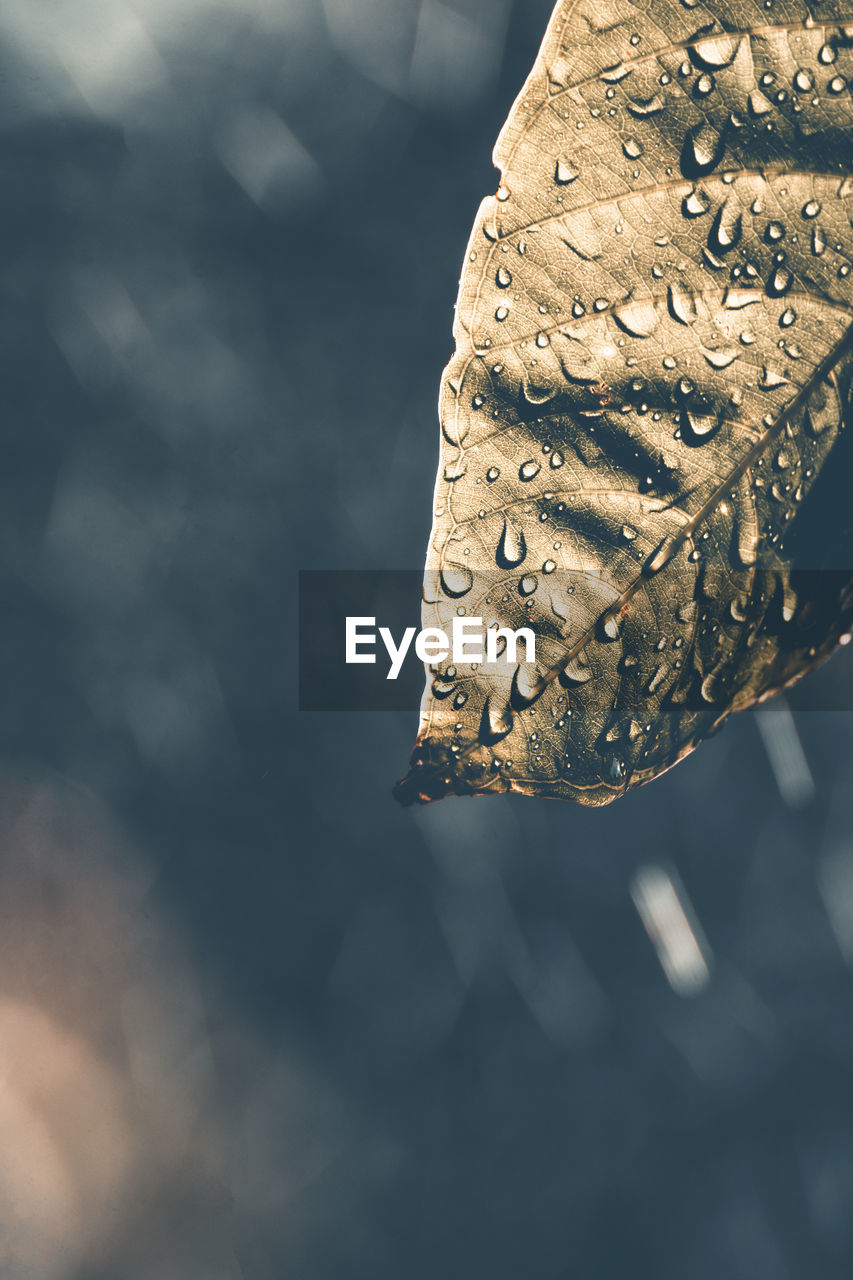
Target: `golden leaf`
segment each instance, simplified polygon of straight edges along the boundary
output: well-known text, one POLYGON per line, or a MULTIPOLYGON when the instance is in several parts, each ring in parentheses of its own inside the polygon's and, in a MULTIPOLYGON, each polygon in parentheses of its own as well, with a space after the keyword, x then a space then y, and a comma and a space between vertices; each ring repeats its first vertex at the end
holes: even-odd
POLYGON ((644 8, 618 0, 565 0, 557 5, 537 60, 496 144, 500 188, 480 206, 468 248, 453 330, 457 347, 441 383, 441 462, 427 569, 423 625, 445 629, 461 613, 514 629, 529 625, 536 635, 536 666, 441 662, 430 667, 412 768, 396 792, 403 803, 451 794, 515 792, 601 804, 656 776, 690 751, 727 716, 788 684, 831 652, 852 617, 848 579, 797 573, 789 534, 844 425, 851 371, 853 282, 853 6, 654 0, 644 8))

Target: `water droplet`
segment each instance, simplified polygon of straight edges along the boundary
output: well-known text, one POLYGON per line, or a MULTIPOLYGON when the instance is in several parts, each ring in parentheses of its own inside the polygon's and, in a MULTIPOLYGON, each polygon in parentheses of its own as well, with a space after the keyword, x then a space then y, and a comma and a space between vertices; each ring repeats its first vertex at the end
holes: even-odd
POLYGON ((760 303, 761 299, 755 290, 731 289, 727 289, 723 299, 723 306, 728 310, 740 310, 752 305, 760 303))
POLYGON ((523 531, 517 530, 504 516, 504 526, 496 550, 496 561, 501 568, 512 568, 522 563, 526 556, 527 552, 526 542, 523 531))
POLYGON ((453 482, 463 477, 466 472, 466 465, 461 458, 445 466, 443 473, 444 480, 448 482, 453 482))
POLYGON ((576 180, 578 176, 578 170, 566 160, 558 159, 555 166, 554 178, 557 183, 561 185, 567 185, 576 180))
POLYGON ((618 83, 628 77, 632 72, 633 68, 627 67, 622 61, 602 71, 600 79, 606 83, 618 83))
POLYGON ((722 369, 726 368, 739 358, 740 352, 735 348, 722 348, 715 350, 703 350, 703 355, 707 363, 716 369, 722 369))
POLYGON ((509 199, 510 193, 509 189, 504 185, 500 185, 495 196, 496 200, 500 202, 505 202, 509 199))
POLYGON ((495 319, 502 323, 507 318, 509 311, 506 306, 499 306, 495 312, 495 319))
POLYGON ((655 93, 649 97, 635 100, 629 99, 626 104, 630 114, 637 118, 647 118, 662 112, 665 104, 659 94, 655 93))
POLYGON ((592 678, 592 673, 583 656, 579 654, 565 665, 559 676, 560 683, 564 686, 571 684, 585 684, 592 678))
POLYGON ((533 574, 527 574, 520 580, 518 589, 521 596, 528 596, 534 593, 538 585, 538 578, 533 574))
POLYGON ((681 436, 685 444, 695 447, 707 443, 716 433, 720 424, 720 418, 716 415, 700 415, 685 409, 680 412, 679 417, 681 436))
POLYGON ((550 342, 550 337, 546 332, 540 331, 536 337, 536 344, 540 349, 549 346, 550 342))
POLYGON ((758 544, 758 534, 756 529, 751 523, 744 519, 739 519, 737 526, 737 552, 742 565, 749 568, 756 563, 758 544))
POLYGON ((695 34, 696 43, 689 47, 688 54, 692 62, 701 69, 716 70, 729 66, 734 60, 740 44, 741 37, 724 34, 713 34, 696 40, 696 37, 703 35, 701 31, 695 34))
POLYGON ((814 218, 820 214, 822 206, 817 200, 810 200, 802 207, 802 217, 809 219, 814 218))
POLYGON ((532 459, 523 463, 519 470, 519 478, 525 482, 533 480, 540 473, 540 465, 532 459))
POLYGON ((667 299, 669 313, 676 321, 686 326, 692 324, 697 316, 695 300, 691 293, 676 283, 672 283, 668 286, 667 299))
POLYGON ((559 450, 555 450, 550 459, 550 466, 555 469, 561 467, 564 463, 564 456, 559 450))
POLYGON ((819 61, 824 65, 830 65, 835 62, 837 54, 836 48, 829 44, 824 44, 820 49, 818 55, 819 61))
POLYGON ((811 249, 814 256, 822 256, 826 248, 826 241, 822 231, 818 226, 812 229, 811 245, 811 249))
POLYGON ((777 297, 784 295, 790 288, 793 282, 793 277, 791 272, 786 267, 778 266, 772 273, 767 285, 767 291, 770 296, 777 297))
POLYGON ((810 72, 803 68, 799 68, 795 74, 793 81, 794 86, 797 91, 801 93, 807 93, 812 90, 814 83, 813 78, 810 72))
POLYGON ((606 613, 601 620, 601 628, 604 638, 609 641, 614 641, 618 639, 621 633, 623 626, 623 620, 619 613, 606 613))
POLYGON ((643 155, 643 147, 635 138, 630 137, 622 142, 622 149, 625 156, 630 159, 637 159, 643 155))
POLYGON ((742 231, 742 216, 739 207, 735 201, 728 199, 719 210, 714 220, 708 239, 709 246, 713 252, 723 254, 731 251, 737 244, 741 237, 742 231))
POLYGON ((538 407, 542 406, 552 400, 556 393, 556 388, 550 384, 536 382, 532 376, 524 379, 522 385, 523 394, 528 403, 538 407))
POLYGON ((547 575, 553 573, 556 569, 556 562, 551 559, 547 559, 543 564, 542 569, 543 573, 547 575))
POLYGON ((748 106, 750 115, 754 118, 759 118, 772 112, 773 108, 771 103, 760 90, 752 90, 748 96, 748 106))
POLYGON ((842 76, 836 76, 829 82, 828 87, 829 92, 836 95, 841 94, 847 88, 847 82, 842 76))
POLYGON ((642 571, 645 576, 653 576, 666 566, 675 554, 682 540, 674 535, 668 535, 661 541, 644 563, 642 571))
POLYGON ((621 782, 627 776, 627 767, 624 760, 616 754, 609 755, 607 763, 609 777, 613 783, 621 782))
POLYGON ((776 371, 764 366, 760 380, 758 385, 761 390, 772 390, 788 384, 788 379, 783 376, 776 371))
POLYGON ((709 73, 704 73, 698 77, 694 87, 694 93, 700 97, 705 97, 711 94, 715 88, 715 81, 713 76, 709 73))
POLYGON ((473 576, 470 570, 462 566, 448 566, 440 570, 440 581, 444 593, 451 598, 459 598, 468 593, 473 585, 473 576))
POLYGON ((484 707, 481 725, 481 736, 486 742, 493 743, 505 737, 511 732, 513 725, 512 713, 507 703, 494 694, 488 694, 484 707))
POLYGON ((486 474, 486 478, 489 483, 494 483, 500 475, 500 469, 496 467, 490 467, 486 474))
POLYGON ((689 130, 686 136, 682 156, 682 168, 686 176, 702 176, 710 173, 718 164, 722 157, 724 145, 721 133, 707 122, 703 121, 689 130))
POLYGON ((621 329, 632 336, 640 338, 648 337, 657 328, 660 318, 652 300, 648 299, 638 299, 629 303, 613 313, 614 319, 621 329))
POLYGON ((764 234, 765 241, 768 243, 777 243, 784 238, 786 234, 786 230, 783 223, 775 220, 767 224, 764 234))
POLYGON ((504 266, 500 266, 496 274, 496 283, 501 288, 506 288, 510 286, 512 282, 512 276, 508 269, 504 266))
POLYGON ((693 218, 701 216, 707 213, 710 207, 710 198, 702 191, 694 188, 683 200, 682 209, 684 214, 689 217, 693 218))
POLYGON ((700 687, 701 696, 707 703, 714 703, 718 699, 720 692, 720 682, 716 673, 712 672, 704 677, 700 687))
POLYGON ((660 664, 656 669, 646 687, 647 694, 654 695, 666 679, 669 669, 667 664, 660 664))
POLYGON ((790 327, 797 321, 797 315, 796 311, 789 307, 782 314, 779 321, 780 327, 785 328, 790 327))

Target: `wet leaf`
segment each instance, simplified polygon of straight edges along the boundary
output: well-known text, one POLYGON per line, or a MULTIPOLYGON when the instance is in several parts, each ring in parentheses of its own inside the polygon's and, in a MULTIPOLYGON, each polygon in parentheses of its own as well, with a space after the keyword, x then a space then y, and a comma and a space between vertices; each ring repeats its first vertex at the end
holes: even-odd
POLYGON ((455 616, 536 632, 536 666, 444 661, 431 667, 410 774, 397 789, 404 803, 458 793, 513 791, 601 804, 664 771, 736 711, 785 685, 831 652, 852 618, 848 578, 803 572, 791 548, 822 468, 833 465, 849 402, 853 268, 853 13, 833 4, 655 1, 644 8, 619 0, 558 3, 535 66, 497 142, 500 188, 481 205, 468 248, 455 321, 456 349, 442 382, 440 477, 427 563, 423 625, 449 630, 455 616), (442 590, 441 581, 462 574, 466 592, 442 590), (435 679, 456 691, 440 700, 429 691, 435 679))

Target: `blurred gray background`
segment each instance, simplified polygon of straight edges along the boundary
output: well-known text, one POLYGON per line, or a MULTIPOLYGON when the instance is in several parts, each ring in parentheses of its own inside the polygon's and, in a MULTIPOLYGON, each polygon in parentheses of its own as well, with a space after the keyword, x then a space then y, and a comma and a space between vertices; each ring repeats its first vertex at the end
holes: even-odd
MULTIPOLYGON (((423 562, 437 449, 436 393, 447 354, 458 269, 478 199, 496 186, 490 147, 540 43, 550 0, 5 0, 0 11, 0 234, 4 423, 0 472, 0 1270, 5 1280, 400 1280, 849 1280, 853 1267, 853 725, 850 711, 770 709, 738 720, 664 779, 600 812, 530 800, 447 801, 420 812, 398 810, 389 793, 409 754, 416 714, 297 714, 294 631, 298 568, 411 568, 423 562)), ((847 653, 820 674, 809 704, 837 705, 847 653)))

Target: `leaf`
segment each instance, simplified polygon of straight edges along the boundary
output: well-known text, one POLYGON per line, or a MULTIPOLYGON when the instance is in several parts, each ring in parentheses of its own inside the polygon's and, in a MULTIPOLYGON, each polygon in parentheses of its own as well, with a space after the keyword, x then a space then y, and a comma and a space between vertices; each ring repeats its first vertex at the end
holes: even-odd
POLYGON ((851 375, 853 160, 853 7, 772 2, 655 0, 646 8, 619 0, 568 0, 557 5, 538 58, 494 149, 501 186, 481 205, 468 248, 454 326, 456 346, 441 388, 441 456, 424 596, 423 625, 448 630, 459 612, 536 634, 536 666, 438 662, 430 668, 411 771, 396 791, 403 803, 457 793, 510 791, 601 804, 660 774, 712 732, 728 714, 771 694, 829 655, 850 622, 853 605, 847 577, 800 573, 791 550, 798 520, 845 423, 851 375))

